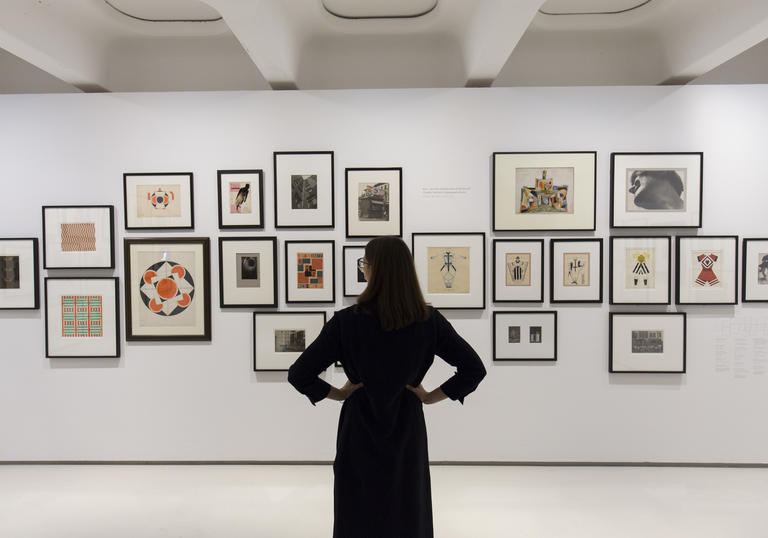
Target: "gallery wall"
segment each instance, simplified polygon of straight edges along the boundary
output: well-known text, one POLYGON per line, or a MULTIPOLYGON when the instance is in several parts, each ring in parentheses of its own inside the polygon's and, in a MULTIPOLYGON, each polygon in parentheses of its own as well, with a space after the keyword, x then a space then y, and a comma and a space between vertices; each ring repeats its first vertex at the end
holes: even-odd
MULTIPOLYGON (((41 276, 91 275, 120 277, 123 290, 123 237, 211 237, 212 342, 123 342, 119 359, 45 359, 44 311, 0 311, 0 460, 332 460, 339 404, 328 400, 313 407, 289 386, 284 372, 253 372, 252 311, 219 309, 217 236, 278 235, 280 256, 286 239, 334 239, 339 262, 344 240, 344 167, 403 167, 404 239, 410 244, 411 232, 481 231, 487 233, 486 309, 448 311, 444 314, 481 355, 489 375, 465 403, 447 402, 425 408, 432 461, 768 462, 768 429, 763 414, 768 398, 768 306, 756 304, 730 306, 610 307, 607 302, 610 152, 704 152, 703 223, 701 230, 653 230, 653 234, 768 236, 765 208, 768 197, 768 86, 529 88, 430 90, 0 96, 0 237, 41 237, 41 205, 115 204, 116 271, 41 271, 41 276), (606 240, 605 303, 550 306, 547 289, 544 304, 520 305, 520 310, 558 310, 558 357, 556 362, 491 362, 491 312, 516 308, 491 302, 491 240, 495 237, 602 237, 606 240), (491 154, 496 151, 569 151, 597 150, 597 228, 595 232, 491 233, 491 154), (329 150, 335 151, 336 229, 274 232, 272 151, 329 150), (608 318, 610 312, 687 311, 687 372, 683 374, 608 374, 608 318), (122 178, 124 172, 194 172, 194 232, 124 232, 122 178), (219 231, 217 225, 216 170, 257 168, 265 171, 265 231, 219 231)), ((423 384, 430 390, 453 373, 438 358, 423 384)), ((279 267, 280 310, 319 310, 318 305, 285 305, 282 258, 279 267)), ((341 271, 336 272, 337 304, 320 306, 330 314, 352 302, 341 297, 341 271)), ((325 379, 338 386, 344 383, 343 371, 331 367, 325 379)))

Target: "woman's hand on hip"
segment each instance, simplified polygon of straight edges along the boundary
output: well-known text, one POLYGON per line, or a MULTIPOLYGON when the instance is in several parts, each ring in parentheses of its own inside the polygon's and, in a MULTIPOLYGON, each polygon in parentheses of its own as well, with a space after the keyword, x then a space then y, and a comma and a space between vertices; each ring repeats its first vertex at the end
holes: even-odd
POLYGON ((423 404, 432 404, 441 401, 447 397, 440 387, 430 392, 426 391, 420 383, 417 388, 410 385, 406 385, 406 388, 415 394, 420 399, 423 404))
POLYGON ((333 400, 339 401, 343 401, 350 397, 355 391, 363 387, 363 383, 362 382, 354 384, 349 380, 347 380, 343 387, 339 388, 332 387, 327 397, 333 400))

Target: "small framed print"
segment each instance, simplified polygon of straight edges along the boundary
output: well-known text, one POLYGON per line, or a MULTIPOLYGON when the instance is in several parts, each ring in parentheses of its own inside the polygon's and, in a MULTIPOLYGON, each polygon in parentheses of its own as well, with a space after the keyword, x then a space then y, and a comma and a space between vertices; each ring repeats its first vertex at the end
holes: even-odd
POLYGON ((190 171, 183 173, 124 173, 124 196, 125 230, 178 229, 194 229, 193 175, 190 171))
POLYGON ((686 373, 686 314, 682 312, 644 313, 610 313, 609 322, 609 372, 616 373, 686 373))
POLYGON ((365 253, 365 246, 357 246, 345 245, 343 248, 343 282, 344 284, 343 293, 345 297, 354 297, 358 296, 364 291, 367 286, 367 281, 362 269, 362 263, 365 253))
POLYGON ((0 238, 0 310, 11 309, 31 309, 35 310, 39 308, 39 273, 38 238, 0 238))
POLYGON ((412 233, 412 250, 417 275, 426 301, 436 308, 451 309, 485 309, 485 233, 464 232, 450 233, 436 232, 434 233, 412 233))
POLYGON ((211 341, 210 272, 210 240, 206 238, 170 238, 124 239, 126 287, 126 340, 173 341, 200 340, 211 341))
POLYGON ((287 371, 299 356, 319 335, 326 321, 326 312, 292 311, 290 312, 254 312, 254 371, 287 371))
POLYGON ((587 239, 573 239, 551 239, 550 244, 550 303, 573 303, 577 302, 590 303, 602 303, 603 255, 603 238, 587 239))
POLYGON ((114 207, 110 205, 95 205, 91 206, 42 206, 43 232, 43 265, 45 269, 101 268, 114 268, 114 207))
POLYGON ((300 151, 298 152, 273 152, 274 164, 275 228, 323 227, 334 228, 334 153, 330 151, 300 151))
POLYGON ((737 259, 738 236, 677 236, 676 241, 676 263, 677 267, 676 282, 676 304, 737 304, 737 259))
POLYGON ((493 361, 557 361, 557 311, 494 311, 493 316, 493 361))
POLYGON ((596 151, 579 151, 575 152, 493 152, 493 231, 595 230, 596 164, 596 151))
POLYGON ((671 238, 667 236, 641 237, 637 236, 629 237, 610 237, 609 271, 610 293, 609 300, 610 304, 649 304, 666 305, 671 303, 670 283, 671 279, 671 238))
POLYGON ((277 307, 277 237, 262 237, 219 237, 219 246, 220 307, 225 308, 266 307, 277 307))
POLYGON ((235 228, 241 228, 264 229, 263 202, 263 170, 218 170, 217 174, 218 182, 218 216, 220 229, 235 228))
POLYGON ((768 302, 768 238, 743 238, 742 253, 743 258, 742 267, 742 302, 768 302))
POLYGON ((649 228, 662 227, 701 228, 702 218, 702 202, 703 152, 686 152, 684 153, 611 153, 611 227, 618 228, 645 227, 649 228))
POLYGON ((347 168, 345 172, 346 178, 346 237, 402 236, 402 168, 347 168))
POLYGON ((335 303, 335 275, 334 258, 335 242, 331 240, 309 240, 305 241, 285 241, 285 261, 286 303, 335 303))
POLYGON ((73 358, 77 357, 116 358, 120 356, 120 344, 118 277, 63 277, 59 278, 47 277, 45 281, 46 316, 45 320, 46 342, 46 358, 73 358))
POLYGON ((498 302, 543 302, 544 288, 544 267, 543 263, 544 239, 493 239, 493 301, 498 302))

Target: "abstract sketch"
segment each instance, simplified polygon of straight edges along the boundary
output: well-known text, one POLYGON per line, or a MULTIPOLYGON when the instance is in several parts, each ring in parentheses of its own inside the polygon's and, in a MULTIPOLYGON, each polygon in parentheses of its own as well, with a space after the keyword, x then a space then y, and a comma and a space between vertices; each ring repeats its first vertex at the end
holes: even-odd
POLYGON ((694 288, 706 287, 704 288, 722 287, 722 283, 719 277, 720 269, 720 260, 722 256, 722 252, 718 250, 713 252, 709 251, 695 251, 692 253, 693 283, 694 288))
POLYGON ((529 330, 529 343, 537 344, 542 343, 542 326, 531 326, 529 330))
POLYGON ((465 294, 470 292, 470 247, 447 247, 427 247, 428 263, 428 293, 461 293, 465 294))
POLYGON ((590 285, 590 253, 563 253, 563 287, 586 286, 590 285))
POLYGON ((229 206, 230 214, 250 214, 252 210, 250 191, 251 186, 251 182, 229 182, 229 206))
POLYGON ((235 267, 237 272, 236 284, 238 288, 256 288, 261 287, 260 272, 260 253, 236 253, 235 267))
POLYGON ((686 210, 685 196, 686 180, 686 169, 641 169, 630 168, 626 169, 628 187, 626 195, 626 210, 631 212, 654 211, 683 212, 686 210))
POLYGON ((663 344, 664 330, 632 330, 631 335, 631 349, 632 353, 651 353, 658 354, 663 353, 663 344))
POLYGON ((8 255, 0 256, 0 289, 20 289, 20 265, 19 256, 8 255))
POLYGON ((151 185, 137 185, 137 217, 143 217, 168 218, 181 216, 180 192, 181 188, 180 184, 151 185))
POLYGON ((362 221, 389 221, 389 191, 390 185, 386 182, 378 183, 360 183, 358 186, 358 218, 362 221))
POLYGON ((192 302, 195 294, 194 281, 190 271, 180 264, 170 261, 160 261, 148 267, 144 272, 139 283, 142 301, 150 312, 163 316, 175 316, 186 310, 192 302))
POLYGON ((625 288, 630 289, 642 288, 649 289, 655 289, 656 263, 656 259, 655 248, 626 248, 625 253, 625 288))
POLYGON ((61 250, 65 252, 91 252, 96 250, 96 238, 95 223, 60 223, 61 233, 61 250))
POLYGON ((768 285, 768 253, 759 253, 758 256, 759 264, 757 270, 757 281, 758 285, 768 285))
POLYGON ((521 343, 521 326, 508 326, 508 343, 521 343))
POLYGON ((101 296, 61 296, 62 330, 61 337, 99 337, 103 336, 102 314, 102 306, 103 302, 101 296))
POLYGON ((291 205, 292 209, 317 209, 317 175, 291 175, 291 205))
POLYGON ((275 352, 301 352, 305 350, 305 345, 306 337, 304 329, 274 329, 275 347, 275 352))
POLYGON ((524 214, 545 213, 572 213, 573 188, 574 180, 574 167, 557 167, 548 169, 536 168, 516 168, 516 187, 519 194, 518 213, 524 214))
POLYGON ((530 286, 531 282, 530 276, 531 254, 527 253, 505 253, 505 272, 506 276, 505 281, 506 286, 530 286))
POLYGON ((310 253, 300 252, 297 255, 297 287, 300 289, 319 289, 324 288, 323 267, 323 252, 318 252, 310 253))

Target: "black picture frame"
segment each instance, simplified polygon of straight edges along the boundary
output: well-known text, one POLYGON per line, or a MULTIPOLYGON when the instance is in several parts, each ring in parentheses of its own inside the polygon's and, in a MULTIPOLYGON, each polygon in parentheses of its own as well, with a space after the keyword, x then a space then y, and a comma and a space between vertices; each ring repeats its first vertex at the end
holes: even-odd
MULTIPOLYGON (((336 302, 335 276, 336 270, 335 240, 286 240, 284 243, 284 268, 285 290, 285 300, 286 304, 301 304, 305 303, 322 304, 331 304, 336 302), (332 254, 332 268, 329 280, 331 284, 331 298, 319 300, 307 299, 291 299, 291 284, 294 280, 290 278, 290 268, 296 269, 296 264, 289 261, 289 251, 292 245, 297 244, 321 244, 330 245, 330 251, 332 254)), ((323 278, 326 279, 327 275, 325 266, 323 269, 323 278)))
POLYGON ((47 205, 42 206, 43 254, 43 269, 115 269, 115 238, 114 209, 114 205, 47 205), (49 210, 57 210, 59 209, 79 209, 108 210, 109 216, 109 264, 105 265, 55 265, 49 263, 48 248, 49 239, 46 226, 46 212, 49 210))
POLYGON ((210 239, 206 237, 166 237, 161 238, 124 238, 125 309, 126 341, 211 341, 211 295, 210 272, 210 239), (131 283, 132 279, 132 259, 130 250, 132 245, 164 245, 182 244, 200 247, 201 251, 203 276, 204 302, 202 309, 203 323, 203 331, 199 334, 177 334, 173 335, 153 334, 134 334, 134 329, 132 321, 132 308, 133 308, 131 283))
POLYGON ((219 237, 218 243, 219 287, 220 308, 253 308, 278 307, 278 297, 277 240, 277 236, 234 236, 232 237, 219 237), (225 291, 225 276, 223 248, 225 243, 230 242, 239 242, 241 241, 249 241, 261 243, 271 243, 272 262, 270 265, 272 269, 272 301, 260 303, 227 303, 225 291))
MULTIPOLYGON (((763 254, 768 253, 768 238, 742 238, 742 262, 741 285, 741 303, 768 303, 768 289, 763 293, 761 297, 757 297, 756 294, 750 293, 748 282, 751 276, 759 277, 757 272, 767 273, 765 256, 761 259, 750 261, 749 256, 751 252, 750 244, 760 242, 765 244, 765 250, 763 254), (759 265, 755 269, 755 275, 748 275, 748 267, 753 266, 754 262, 759 265)), ((768 281, 768 275, 762 279, 768 281)), ((763 284, 767 289, 768 284, 763 284)))
POLYGON ((506 311, 498 310, 493 312, 492 319, 492 361, 497 362, 557 362, 558 325, 557 324, 557 310, 537 310, 515 311, 506 311), (553 353, 551 357, 530 357, 508 358, 502 358, 498 356, 497 343, 497 338, 498 320, 499 316, 506 316, 508 315, 518 315, 526 317, 537 316, 551 316, 554 331, 553 340, 553 353))
MULTIPOLYGON (((356 293, 349 293, 347 285, 347 266, 348 260, 347 253, 351 250, 364 250, 366 245, 343 245, 342 250, 343 255, 342 258, 342 275, 343 293, 343 297, 356 297, 360 295, 356 293)), ((358 271, 357 267, 355 267, 354 271, 358 271)))
POLYGON ((550 295, 550 303, 568 303, 572 304, 581 303, 586 303, 597 304, 603 302, 603 281, 604 277, 603 248, 603 238, 554 238, 550 240, 549 259, 549 266, 550 272, 549 279, 550 287, 549 291, 550 295), (597 243, 599 246, 599 262, 598 287, 598 297, 595 299, 560 299, 556 298, 555 287, 555 249, 557 244, 564 243, 579 243, 577 242, 588 243, 597 243))
POLYGON ((264 174, 262 169, 242 169, 240 170, 217 170, 217 177, 218 213, 218 225, 219 229, 264 229, 264 174), (225 175, 234 175, 236 174, 253 174, 258 176, 258 212, 260 224, 224 224, 223 219, 225 201, 222 196, 222 182, 225 175))
MULTIPOLYGON (((5 237, 0 239, 0 243, 5 242, 29 242, 32 250, 32 270, 33 282, 32 299, 31 303, 26 306, 4 306, 4 299, 2 296, 2 288, 0 288, 0 310, 38 310, 40 307, 40 271, 39 248, 38 238, 11 238, 5 237)), ((19 278, 21 278, 21 272, 24 270, 19 266, 19 278)))
MULTIPOLYGON (((355 167, 351 168, 345 168, 345 229, 347 238, 368 238, 391 235, 393 236, 402 237, 403 231, 403 199, 402 195, 403 175, 403 171, 402 167, 355 167), (398 205, 397 212, 398 216, 396 233, 383 233, 374 234, 358 233, 360 234, 350 233, 350 215, 353 209, 350 205, 350 173, 357 172, 397 172, 398 193, 397 200, 398 205)), ((393 201, 391 197, 388 203, 391 205, 393 201)), ((391 209, 389 213, 391 216, 391 209)))
POLYGON ((694 236, 675 236, 675 254, 676 260, 675 283, 675 305, 705 305, 709 306, 720 305, 734 305, 738 304, 738 281, 739 273, 738 269, 739 257, 738 248, 739 244, 737 235, 713 235, 701 236, 698 235, 694 236), (727 301, 687 301, 681 300, 681 274, 684 269, 681 258, 682 253, 681 246, 681 242, 691 240, 699 241, 706 240, 727 240, 733 242, 733 277, 732 292, 733 300, 727 301))
POLYGON ((620 236, 611 236, 609 247, 609 305, 671 305, 671 288, 672 266, 671 262, 673 256, 671 242, 671 236, 662 235, 654 236, 620 236), (614 279, 614 245, 616 240, 633 240, 631 239, 644 240, 666 240, 667 256, 666 300, 662 301, 651 301, 647 302, 629 301, 619 301, 615 300, 614 293, 615 286, 614 279))
MULTIPOLYGON (((252 324, 253 328, 253 372, 287 372, 289 368, 258 368, 258 346, 259 340, 256 331, 256 321, 259 316, 293 316, 304 315, 321 316, 323 321, 322 325, 318 334, 327 321, 327 313, 324 311, 305 311, 294 310, 290 311, 253 312, 252 324)), ((312 343, 310 342, 305 342, 305 349, 312 343)), ((297 351, 296 353, 301 353, 297 351)))
POLYGON ((165 230, 194 230, 194 174, 191 172, 132 172, 123 174, 123 179, 124 223, 126 231, 165 230), (188 177, 189 189, 189 225, 148 226, 129 226, 128 187, 129 178, 136 177, 148 177, 150 176, 160 176, 164 177, 183 176, 188 177))
POLYGON ((687 317, 686 312, 609 312, 609 319, 608 343, 609 365, 609 373, 636 374, 685 374, 687 367, 687 317), (626 369, 620 370, 615 368, 614 361, 614 330, 615 326, 614 319, 621 316, 657 316, 664 317, 673 316, 682 318, 682 368, 679 370, 638 370, 626 369))
POLYGON ((121 342, 120 333, 120 308, 119 277, 93 277, 67 276, 65 277, 46 277, 44 281, 46 310, 44 323, 45 343, 45 358, 119 358, 121 342), (87 281, 113 281, 114 285, 115 315, 115 350, 114 354, 104 355, 89 355, 83 354, 69 355, 53 354, 51 351, 51 344, 49 336, 49 322, 50 312, 48 306, 48 295, 49 281, 76 281, 74 280, 87 281))
POLYGON ((327 150, 325 151, 277 151, 273 152, 273 167, 274 189, 273 193, 274 203, 274 216, 276 229, 300 229, 304 228, 327 229, 331 229, 335 228, 335 172, 334 151, 327 150), (279 210, 280 198, 278 161, 280 157, 287 156, 295 156, 297 155, 328 155, 330 158, 330 222, 318 224, 314 223, 302 224, 289 224, 281 223, 281 213, 279 210))
POLYGON ((544 256, 545 248, 544 239, 532 238, 495 238, 492 243, 492 262, 493 302, 496 303, 544 303, 544 284, 545 280, 544 263, 544 256), (536 299, 503 299, 499 298, 497 277, 498 266, 497 259, 497 246, 505 243, 532 243, 540 245, 540 257, 539 261, 540 269, 539 279, 540 277, 539 297, 536 299))

